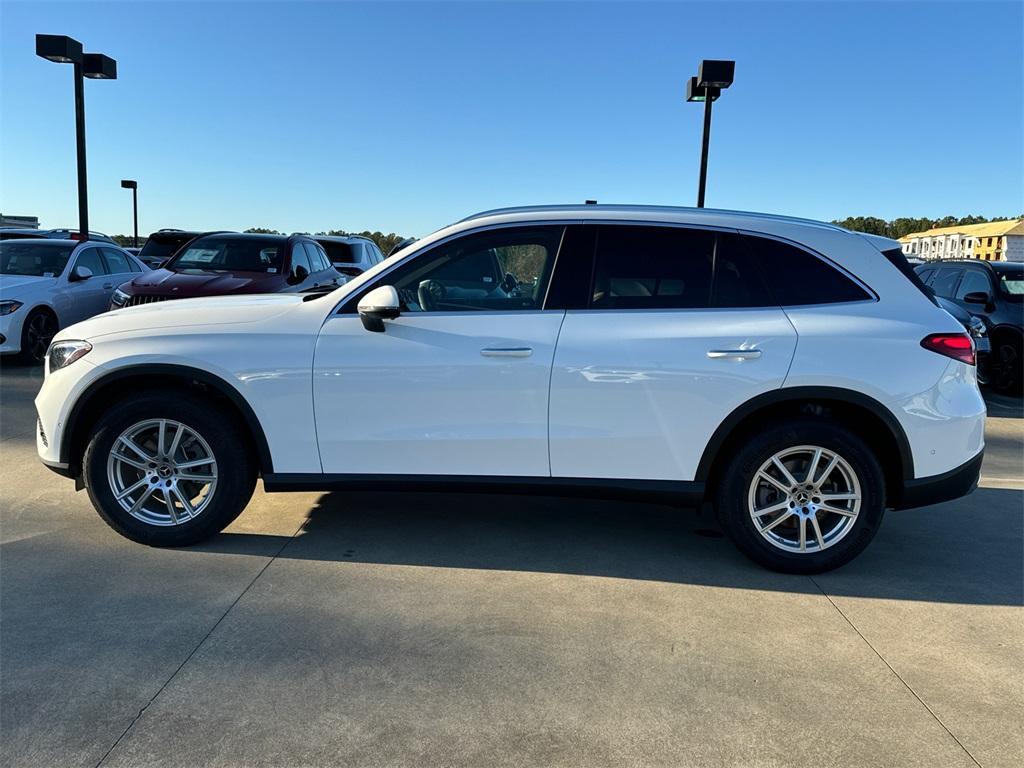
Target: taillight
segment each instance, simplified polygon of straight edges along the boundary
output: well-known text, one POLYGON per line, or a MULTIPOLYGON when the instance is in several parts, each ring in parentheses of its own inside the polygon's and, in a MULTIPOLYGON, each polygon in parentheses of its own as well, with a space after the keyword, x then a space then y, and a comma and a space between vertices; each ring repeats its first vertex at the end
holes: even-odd
POLYGON ((972 340, 968 334, 962 334, 937 333, 926 336, 921 342, 921 347, 970 365, 976 365, 975 347, 972 340))

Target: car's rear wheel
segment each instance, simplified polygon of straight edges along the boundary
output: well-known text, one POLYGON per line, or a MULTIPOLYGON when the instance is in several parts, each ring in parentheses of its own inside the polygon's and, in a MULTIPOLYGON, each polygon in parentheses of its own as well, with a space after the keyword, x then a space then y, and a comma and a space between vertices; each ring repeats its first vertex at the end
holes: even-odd
POLYGON ((59 326, 56 316, 51 312, 45 309, 34 309, 25 320, 22 328, 20 357, 24 362, 37 365, 44 362, 47 350, 53 338, 59 330, 59 326))
POLYGON ((717 492, 717 512, 724 529, 743 553, 766 568, 789 573, 816 573, 839 567, 857 556, 869 544, 881 522, 885 505, 884 478, 876 458, 856 434, 842 426, 814 421, 774 425, 744 442, 723 472, 717 492))
POLYGON ((992 342, 992 349, 989 362, 989 371, 990 387, 1002 393, 1015 395, 1021 393, 1024 362, 1022 358, 1022 346, 1020 337, 1016 336, 1009 332, 1004 332, 993 337, 992 342))
POLYGON ((82 459, 87 490, 98 513, 113 529, 132 540, 154 546, 182 546, 195 543, 221 531, 239 515, 252 496, 257 472, 252 458, 246 448, 241 426, 197 397, 170 392, 137 395, 111 408, 97 421, 82 459))

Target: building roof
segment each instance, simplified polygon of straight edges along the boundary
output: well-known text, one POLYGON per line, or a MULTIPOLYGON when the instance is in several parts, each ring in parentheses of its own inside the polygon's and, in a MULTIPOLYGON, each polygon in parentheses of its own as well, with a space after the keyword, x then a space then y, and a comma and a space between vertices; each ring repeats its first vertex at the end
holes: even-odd
POLYGON ((1024 219, 1015 219, 968 225, 957 225, 946 227, 934 228, 920 232, 909 233, 900 238, 900 242, 906 242, 912 239, 953 234, 963 234, 978 237, 1001 236, 1010 234, 1019 235, 1024 235, 1024 219))

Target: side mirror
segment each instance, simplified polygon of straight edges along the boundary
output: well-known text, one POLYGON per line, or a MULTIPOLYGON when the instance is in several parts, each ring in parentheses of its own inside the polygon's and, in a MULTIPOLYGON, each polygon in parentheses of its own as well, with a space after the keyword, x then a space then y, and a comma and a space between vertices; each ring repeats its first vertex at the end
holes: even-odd
POLYGON ((83 265, 76 265, 72 271, 69 282, 74 282, 83 281, 93 277, 93 272, 87 267, 83 265))
POLYGON ((385 285, 374 289, 368 293, 359 301, 357 309, 364 328, 369 331, 376 332, 381 332, 385 331, 384 320, 397 318, 400 314, 400 299, 397 291, 392 285, 385 285))
POLYGON ((290 282, 297 284, 302 282, 308 278, 309 274, 309 270, 301 264, 294 267, 290 276, 290 282))
POLYGON ((963 302, 974 304, 987 305, 991 303, 991 296, 985 291, 968 292, 963 298, 963 302))

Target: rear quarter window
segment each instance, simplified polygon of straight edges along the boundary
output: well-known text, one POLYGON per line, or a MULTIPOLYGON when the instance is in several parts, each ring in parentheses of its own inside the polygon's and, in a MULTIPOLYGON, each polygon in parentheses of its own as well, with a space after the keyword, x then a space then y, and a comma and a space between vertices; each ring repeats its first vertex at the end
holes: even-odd
POLYGON ((771 294, 779 306, 812 305, 872 300, 872 295, 851 278, 822 258, 794 245, 780 241, 756 236, 743 236, 748 248, 755 255, 771 294))

